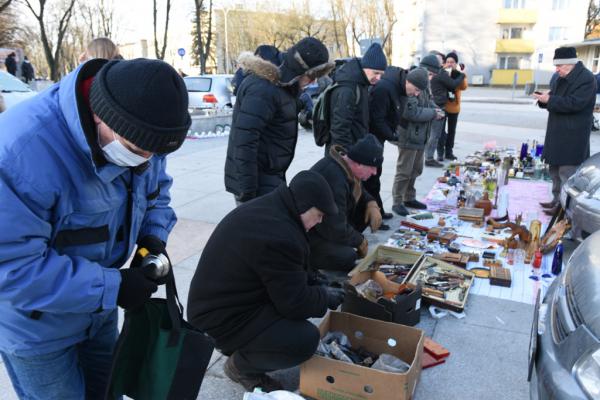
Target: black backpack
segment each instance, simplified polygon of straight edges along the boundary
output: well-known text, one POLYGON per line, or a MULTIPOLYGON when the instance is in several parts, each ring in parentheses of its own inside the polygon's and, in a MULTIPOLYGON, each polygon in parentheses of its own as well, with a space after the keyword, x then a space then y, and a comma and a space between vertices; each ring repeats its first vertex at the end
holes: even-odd
MULTIPOLYGON (((323 146, 330 142, 331 137, 330 132, 330 100, 333 89, 341 85, 337 83, 333 83, 324 90, 319 96, 313 106, 313 112, 312 116, 313 126, 313 132, 315 143, 319 146, 323 146)), ((360 88, 356 85, 356 105, 358 105, 360 101, 360 88)))

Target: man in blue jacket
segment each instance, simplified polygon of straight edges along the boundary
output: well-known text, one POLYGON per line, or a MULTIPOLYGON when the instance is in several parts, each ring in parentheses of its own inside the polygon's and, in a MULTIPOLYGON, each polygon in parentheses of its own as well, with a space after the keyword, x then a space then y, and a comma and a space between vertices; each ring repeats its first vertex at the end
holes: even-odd
MULTIPOLYGON (((161 61, 152 60, 110 61, 95 59, 84 64, 48 90, 2 114, 0 119, 0 210, 0 308, 0 352, 17 395, 29 399, 66 399, 101 398, 104 394, 114 345, 118 334, 117 306, 128 309, 140 306, 156 291, 156 283, 145 277, 140 268, 122 268, 136 246, 145 247, 152 253, 165 253, 165 243, 177 219, 170 205, 169 189, 173 180, 165 172, 165 154, 180 148, 190 124, 187 93, 183 81, 172 67, 161 61)), ((139 265, 140 259, 135 256, 131 266, 139 265)))

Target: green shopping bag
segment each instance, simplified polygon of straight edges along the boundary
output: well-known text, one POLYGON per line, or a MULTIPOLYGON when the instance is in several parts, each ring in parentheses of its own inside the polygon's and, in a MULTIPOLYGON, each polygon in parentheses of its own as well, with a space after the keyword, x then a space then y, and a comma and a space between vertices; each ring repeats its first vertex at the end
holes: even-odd
POLYGON ((153 298, 137 309, 126 311, 124 324, 115 349, 106 399, 113 399, 125 394, 133 399, 148 400, 176 399, 180 400, 197 398, 203 378, 214 348, 213 340, 193 327, 183 319, 183 308, 179 300, 172 271, 170 271, 166 285, 166 299, 153 298))

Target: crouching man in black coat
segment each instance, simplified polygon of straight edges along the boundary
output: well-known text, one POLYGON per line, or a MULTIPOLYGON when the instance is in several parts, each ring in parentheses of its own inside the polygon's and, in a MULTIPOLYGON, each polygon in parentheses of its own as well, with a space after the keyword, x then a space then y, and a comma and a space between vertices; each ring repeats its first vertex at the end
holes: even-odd
POLYGON ((281 385, 265 373, 295 366, 309 359, 316 350, 320 336, 318 330, 307 318, 323 316, 328 308, 336 309, 343 301, 343 289, 309 284, 307 274, 310 251, 307 232, 321 221, 324 215, 336 215, 337 210, 331 190, 323 177, 311 171, 302 171, 291 180, 289 188, 283 183, 275 191, 240 206, 227 215, 217 226, 204 249, 191 284, 188 300, 188 319, 193 325, 215 338, 217 348, 224 354, 230 356, 224 367, 224 374, 250 391, 259 386, 265 391, 281 389, 281 385))
POLYGON ((329 184, 333 192, 338 211, 335 215, 329 215, 324 218, 323 222, 309 233, 311 246, 311 266, 315 269, 350 271, 354 266, 357 258, 362 258, 368 253, 368 242, 362 233, 366 227, 370 225, 372 231, 378 230, 382 222, 382 217, 376 201, 364 188, 361 183, 375 175, 383 160, 383 147, 372 134, 368 134, 347 149, 338 145, 333 145, 329 150, 329 156, 323 158, 310 169, 321 174, 329 184))

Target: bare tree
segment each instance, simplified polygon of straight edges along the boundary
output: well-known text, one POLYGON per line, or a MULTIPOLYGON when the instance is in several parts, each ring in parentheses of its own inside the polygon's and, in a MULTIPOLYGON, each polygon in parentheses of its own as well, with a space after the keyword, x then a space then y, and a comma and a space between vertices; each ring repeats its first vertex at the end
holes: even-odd
POLYGON ((593 33, 595 29, 600 23, 600 8, 598 4, 598 0, 590 0, 589 2, 586 22, 585 31, 585 38, 587 38, 593 33))
POLYGON ((195 5, 193 37, 193 53, 195 60, 200 66, 200 74, 206 74, 206 65, 211 53, 211 48, 213 36, 213 26, 212 22, 213 0, 208 0, 208 11, 206 8, 206 4, 205 0, 194 0, 195 5))
POLYGON ((159 50, 159 47, 157 33, 157 0, 153 0, 153 18, 154 36, 154 40, 155 54, 157 59, 163 60, 165 56, 167 44, 169 17, 171 5, 171 0, 166 0, 165 26, 164 31, 162 46, 159 50))
POLYGON ((38 0, 38 7, 34 8, 31 0, 24 0, 26 6, 32 13, 38 22, 40 31, 40 38, 44 51, 45 56, 50 72, 50 79, 55 81, 60 78, 62 49, 63 40, 68 29, 76 0, 67 0, 59 6, 53 8, 57 18, 57 26, 50 26, 46 18, 47 4, 47 0, 38 0), (49 33, 54 33, 55 37, 49 37, 49 33))

